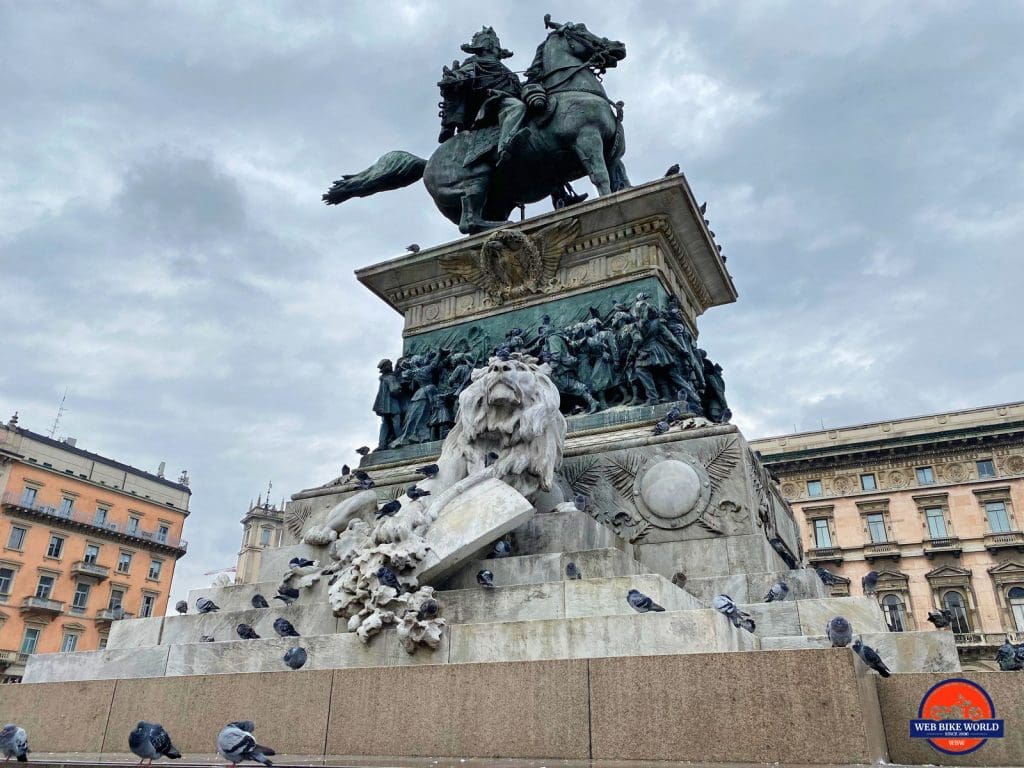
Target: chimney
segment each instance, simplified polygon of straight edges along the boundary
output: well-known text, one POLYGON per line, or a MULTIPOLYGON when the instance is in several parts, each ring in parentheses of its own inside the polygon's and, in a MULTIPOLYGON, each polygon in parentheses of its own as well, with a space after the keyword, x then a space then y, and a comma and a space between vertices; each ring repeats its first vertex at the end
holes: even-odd
POLYGON ((161 478, 165 478, 165 470, 166 462, 162 460, 159 465, 156 473, 157 477, 161 478))
POLYGON ((65 437, 63 442, 70 447, 76 447, 77 443, 77 439, 73 437, 65 437))

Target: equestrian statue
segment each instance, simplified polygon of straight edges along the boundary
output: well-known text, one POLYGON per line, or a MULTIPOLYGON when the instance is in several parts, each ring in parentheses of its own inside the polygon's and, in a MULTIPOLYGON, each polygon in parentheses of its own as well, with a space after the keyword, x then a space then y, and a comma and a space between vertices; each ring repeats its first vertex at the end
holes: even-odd
POLYGON ((582 24, 553 22, 545 15, 545 28, 550 30, 525 73, 525 83, 501 61, 514 55, 502 47, 495 31, 487 26, 460 48, 471 56, 444 69, 438 85, 442 96, 440 145, 428 160, 404 151, 390 151, 361 173, 343 176, 322 197, 329 206, 409 185, 422 178, 438 209, 466 235, 507 224, 512 209, 550 197, 557 208, 586 198, 573 192, 571 181, 587 176, 602 196, 630 186, 622 160, 625 148, 621 103, 609 100, 599 78, 626 56, 625 44, 594 35, 582 24))

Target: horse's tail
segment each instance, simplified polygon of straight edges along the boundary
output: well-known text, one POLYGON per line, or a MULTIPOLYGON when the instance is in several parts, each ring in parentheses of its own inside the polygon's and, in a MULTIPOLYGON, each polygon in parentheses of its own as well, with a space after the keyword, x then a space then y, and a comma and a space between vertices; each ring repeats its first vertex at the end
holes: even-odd
POLYGON ((321 196, 323 200, 328 205, 340 204, 353 197, 362 197, 407 186, 422 179, 427 160, 403 151, 392 151, 385 154, 370 167, 356 174, 349 174, 334 182, 329 190, 321 196))

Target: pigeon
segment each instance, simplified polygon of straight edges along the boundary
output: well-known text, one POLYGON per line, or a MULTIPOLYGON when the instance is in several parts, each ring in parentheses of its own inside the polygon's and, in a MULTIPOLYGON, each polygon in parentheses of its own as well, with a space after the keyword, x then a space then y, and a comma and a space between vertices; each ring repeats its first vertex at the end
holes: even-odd
POLYGON ((180 614, 186 614, 188 610, 188 603, 184 600, 179 600, 175 605, 175 610, 180 614))
POLYGON ((299 633, 295 630, 294 626, 286 619, 279 617, 273 623, 273 628, 278 635, 282 637, 300 637, 299 633))
POLYGON ((707 209, 707 203, 705 200, 699 207, 699 212, 703 215, 706 213, 707 209))
POLYGON ((494 577, 491 571, 485 569, 479 571, 476 577, 477 583, 486 588, 493 588, 495 587, 493 579, 494 577))
POLYGON ((865 645, 859 639, 852 644, 853 651, 858 654, 867 666, 876 671, 884 678, 888 678, 891 673, 876 651, 869 646, 865 645))
POLYGON ((763 601, 767 603, 784 601, 790 592, 788 585, 783 579, 774 583, 764 597, 763 601))
POLYGON ((681 409, 677 406, 674 406, 665 414, 664 421, 671 425, 679 421, 682 415, 681 409))
POLYGON ((397 499, 395 499, 384 503, 375 515, 378 520, 387 517, 395 515, 401 508, 401 502, 397 499))
POLYGON ((722 594, 715 597, 712 604, 715 609, 724 615, 730 620, 734 627, 744 629, 749 632, 753 633, 756 628, 755 622, 751 615, 739 609, 729 595, 722 594))
POLYGON ((800 567, 781 539, 773 538, 768 541, 772 547, 790 570, 796 570, 800 567))
POLYGON ((876 588, 879 575, 877 571, 871 570, 862 577, 862 586, 864 595, 874 595, 876 592, 876 588))
POLYGON ((582 578, 582 573, 577 565, 573 562, 568 562, 565 569, 567 578, 571 580, 578 580, 582 578))
POLYGON ((248 640, 255 639, 260 639, 260 637, 250 625, 243 623, 239 623, 236 628, 236 632, 240 638, 248 640))
POLYGON ((659 421, 652 430, 652 434, 656 436, 663 434, 669 431, 670 427, 669 423, 665 421, 659 421))
POLYGON ((372 489, 376 486, 373 480, 368 478, 364 479, 357 479, 357 484, 359 488, 364 491, 372 489))
POLYGON ((509 347, 505 345, 503 345, 495 349, 495 356, 500 360, 504 362, 509 360, 511 356, 511 351, 509 347))
POLYGON ((815 567, 814 569, 824 585, 831 587, 840 584, 841 580, 837 576, 826 569, 821 567, 815 567))
POLYGON ((635 589, 630 589, 627 594, 626 599, 630 606, 639 613, 654 612, 665 612, 664 608, 656 603, 649 597, 635 589))
POLYGON ((306 663, 308 656, 304 648, 296 646, 288 650, 283 657, 283 660, 287 666, 294 670, 300 669, 306 663))
POLYGON ((394 570, 386 566, 381 566, 375 574, 382 585, 395 589, 400 594, 402 590, 401 584, 399 583, 397 575, 394 570))
POLYGON ((671 582, 682 589, 685 585, 688 578, 684 571, 678 571, 672 575, 671 582))
POLYGON ((221 731, 217 739, 217 752, 233 766, 244 760, 254 761, 267 766, 273 766, 272 762, 267 757, 275 754, 274 750, 257 744, 252 734, 255 725, 250 721, 241 721, 227 724, 221 731))
POLYGON ((341 471, 341 477, 347 477, 351 474, 351 470, 348 464, 343 464, 341 471))
POLYGON ((502 539, 496 542, 489 555, 490 558, 500 559, 511 556, 512 552, 512 548, 510 543, 507 539, 502 539))
POLYGON ((196 602, 196 606, 199 613, 204 614, 212 612, 219 611, 219 607, 210 599, 203 597, 199 597, 196 602))
POLYGON ((484 461, 485 467, 490 467, 499 457, 496 452, 491 451, 486 454, 484 461))
POLYGON ((27 762, 27 755, 30 751, 26 731, 13 723, 5 724, 0 731, 0 752, 5 758, 5 762, 13 757, 19 762, 27 762))
POLYGON ((997 651, 996 656, 996 660, 1000 670, 1005 671, 1015 671, 1024 669, 1024 644, 1016 645, 1011 643, 1007 636, 1004 643, 997 651))
POLYGON ((213 636, 209 635, 202 635, 200 638, 200 642, 215 642, 215 638, 213 636))
POLYGON ((831 643, 832 647, 846 647, 852 640, 852 627, 849 621, 841 616, 836 616, 829 620, 826 626, 826 634, 831 643))
POLYGON ((290 569, 298 569, 316 565, 316 561, 300 557, 295 557, 290 560, 288 564, 290 569))
POLYGON ((950 611, 944 609, 939 611, 929 611, 927 620, 933 624, 938 629, 948 628, 952 623, 953 617, 950 611))
POLYGON ((258 609, 270 607, 267 601, 261 594, 257 593, 251 599, 251 603, 253 607, 258 609))
POLYGON ((406 488, 406 496, 411 500, 415 501, 419 499, 430 495, 430 491, 421 490, 414 484, 411 485, 406 488))
POLYGON ((366 457, 372 450, 367 446, 362 446, 357 448, 355 452, 361 456, 366 457))
POLYGON ((663 176, 667 177, 679 174, 680 170, 679 164, 672 164, 667 170, 663 176))
POLYGON ((283 586, 278 588, 278 593, 274 598, 282 601, 286 605, 290 605, 296 601, 300 595, 298 588, 283 586))
POLYGON ((576 509, 582 512, 586 511, 588 498, 583 494, 576 494, 573 499, 573 503, 576 509))
POLYGON ((417 619, 421 621, 427 620, 435 617, 439 610, 439 604, 437 600, 429 597, 428 599, 424 600, 417 612, 417 619))
POLYGON ((133 731, 129 734, 128 741, 131 752, 140 758, 140 765, 148 759, 150 765, 154 759, 163 756, 173 759, 179 759, 182 755, 173 745, 170 737, 166 730, 159 724, 139 721, 133 731))
POLYGON ((439 472, 439 468, 437 464, 429 464, 418 468, 416 471, 417 474, 420 474, 427 478, 435 478, 439 472))
POLYGON ((422 248, 416 243, 412 243, 406 246, 406 251, 413 253, 418 253, 422 248))

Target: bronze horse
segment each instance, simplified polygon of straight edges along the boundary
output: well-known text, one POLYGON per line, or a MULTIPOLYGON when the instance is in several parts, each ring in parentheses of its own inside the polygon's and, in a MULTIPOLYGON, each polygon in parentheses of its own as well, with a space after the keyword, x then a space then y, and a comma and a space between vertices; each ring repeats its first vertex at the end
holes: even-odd
POLYGON ((351 198, 403 187, 422 179, 439 210, 467 235, 506 224, 513 208, 551 196, 564 199, 565 184, 587 175, 601 196, 630 186, 621 158, 625 150, 620 103, 610 102, 597 75, 614 66, 627 55, 624 44, 594 35, 582 24, 555 24, 545 17, 545 25, 551 29, 528 71, 528 82, 546 95, 546 105, 541 115, 534 115, 521 135, 509 145, 508 158, 496 164, 493 151, 475 160, 481 140, 496 144, 497 126, 461 132, 448 139, 426 160, 404 151, 390 151, 369 168, 336 181, 323 197, 326 204, 339 204, 351 198), (482 136, 480 131, 491 131, 492 135, 482 136))

